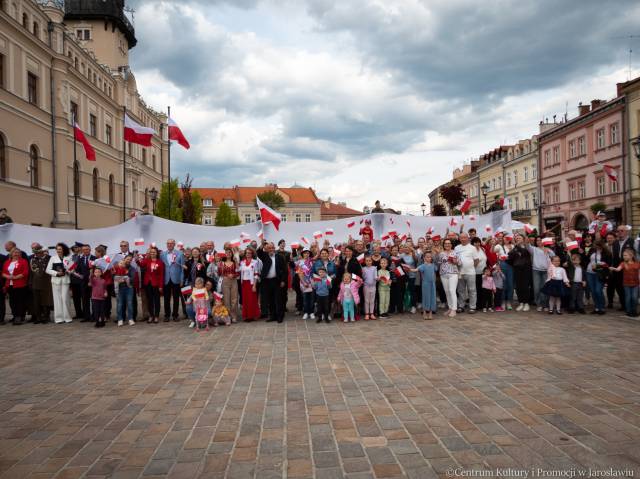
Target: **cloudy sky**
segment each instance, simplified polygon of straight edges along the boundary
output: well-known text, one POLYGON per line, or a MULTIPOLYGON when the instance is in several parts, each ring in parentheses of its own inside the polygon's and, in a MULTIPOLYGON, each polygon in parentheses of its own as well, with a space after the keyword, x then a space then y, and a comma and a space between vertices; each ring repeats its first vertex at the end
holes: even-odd
MULTIPOLYGON (((294 183, 314 187, 318 194, 359 209, 377 200, 408 213, 418 213, 430 190, 450 178, 452 168, 501 144, 508 144, 536 133, 540 119, 568 113, 575 117, 578 102, 615 96, 615 83, 628 80, 629 40, 623 36, 640 33, 640 4, 634 0, 541 0, 531 1, 511 0, 128 0, 135 9, 135 25, 138 45, 131 53, 131 62, 142 96, 157 110, 172 105, 172 114, 192 143, 191 151, 172 148, 172 172, 193 174, 196 186, 261 185, 271 181, 287 187, 294 183)), ((640 55, 634 54, 632 76, 639 74, 640 55)), ((632 47, 640 52, 640 41, 635 41, 632 47)))

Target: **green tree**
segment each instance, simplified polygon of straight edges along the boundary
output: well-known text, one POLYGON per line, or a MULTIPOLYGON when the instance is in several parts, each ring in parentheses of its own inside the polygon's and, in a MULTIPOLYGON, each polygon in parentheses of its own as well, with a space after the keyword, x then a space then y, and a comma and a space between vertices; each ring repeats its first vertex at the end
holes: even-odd
POLYGON ((195 216, 195 210, 191 193, 192 179, 188 173, 184 181, 180 186, 181 192, 182 223, 196 224, 197 219, 195 216))
POLYGON ((439 204, 434 204, 431 210, 431 215, 434 216, 447 216, 447 212, 445 207, 443 205, 439 204))
POLYGON ((193 207, 195 220, 195 224, 202 224, 203 206, 202 198, 199 191, 191 191, 191 200, 193 207))
POLYGON ((162 184, 156 207, 156 216, 167 219, 180 222, 182 221, 182 210, 180 206, 180 191, 178 185, 178 179, 176 178, 162 184), (169 192, 171 192, 171 218, 169 215, 169 192))
MULTIPOLYGON (((278 210, 284 206, 285 204, 284 198, 275 190, 269 190, 271 191, 266 191, 257 195, 260 200, 268 206, 274 210, 278 210)), ((257 209, 257 202, 254 198, 254 204, 257 209)))
POLYGON ((227 204, 223 202, 218 209, 215 220, 215 226, 235 226, 240 224, 240 220, 236 212, 233 211, 227 204))

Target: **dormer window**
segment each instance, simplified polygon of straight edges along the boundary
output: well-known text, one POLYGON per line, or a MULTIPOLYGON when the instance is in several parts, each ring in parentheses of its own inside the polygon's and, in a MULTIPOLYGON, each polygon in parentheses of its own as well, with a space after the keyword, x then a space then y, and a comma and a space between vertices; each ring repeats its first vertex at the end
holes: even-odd
POLYGON ((206 207, 213 207, 212 200, 208 198, 204 198, 206 199, 203 199, 203 206, 206 207))
POLYGON ((76 36, 77 40, 82 41, 87 41, 91 39, 91 30, 89 29, 77 29, 76 32, 76 36))
POLYGON ((224 201, 228 206, 233 207, 234 205, 234 200, 232 199, 225 199, 224 201))

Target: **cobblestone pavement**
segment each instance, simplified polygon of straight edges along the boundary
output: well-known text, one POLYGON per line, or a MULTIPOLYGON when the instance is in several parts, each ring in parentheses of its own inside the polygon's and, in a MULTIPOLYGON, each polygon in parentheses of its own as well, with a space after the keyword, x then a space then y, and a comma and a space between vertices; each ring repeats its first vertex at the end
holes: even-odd
POLYGON ((452 319, 421 320, 418 315, 352 324, 322 324, 290 318, 283 324, 269 323, 241 324, 197 334, 181 323, 98 329, 84 324, 4 326, 0 331, 0 478, 183 478, 206 477, 255 478, 304 477, 326 478, 449 477, 472 471, 490 470, 504 477, 519 477, 520 469, 619 471, 640 473, 640 323, 617 316, 550 316, 532 312, 465 315, 452 319))

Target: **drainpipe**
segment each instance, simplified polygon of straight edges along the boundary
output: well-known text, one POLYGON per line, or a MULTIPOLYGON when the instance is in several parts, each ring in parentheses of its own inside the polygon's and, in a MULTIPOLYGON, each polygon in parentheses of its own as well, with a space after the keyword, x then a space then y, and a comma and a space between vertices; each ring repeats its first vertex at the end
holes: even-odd
MULTIPOLYGON (((51 60, 51 64, 49 73, 50 89, 51 130, 51 154, 52 176, 53 202, 52 200, 53 212, 52 228, 56 226, 58 222, 57 176, 57 162, 56 129, 55 91, 54 78, 53 72, 55 56, 52 55, 51 60)), ((54 29, 54 25, 52 21, 49 21, 47 25, 48 39, 49 48, 53 49, 52 40, 52 36, 54 29)))

